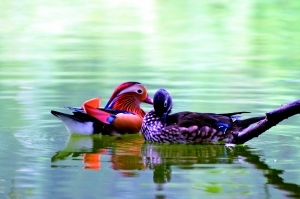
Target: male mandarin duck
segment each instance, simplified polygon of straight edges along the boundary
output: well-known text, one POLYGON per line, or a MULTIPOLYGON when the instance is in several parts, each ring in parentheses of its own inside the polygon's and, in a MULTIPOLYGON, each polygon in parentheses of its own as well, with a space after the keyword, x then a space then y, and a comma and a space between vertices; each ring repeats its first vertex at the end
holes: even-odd
POLYGON ((264 116, 240 120, 240 114, 249 112, 237 112, 220 114, 210 113, 186 112, 188 111, 170 114, 173 105, 171 96, 165 89, 159 89, 155 94, 153 100, 154 109, 147 113, 143 119, 141 132, 146 141, 174 143, 202 143, 213 142, 234 143, 238 143, 236 139, 237 133, 247 128, 251 125, 264 119, 264 116))
POLYGON ((152 100, 149 96, 146 87, 142 84, 138 82, 126 82, 119 85, 114 91, 109 100, 104 108, 98 108, 100 104, 100 98, 96 98, 86 101, 81 108, 65 107, 73 111, 73 115, 68 114, 55 111, 52 110, 51 113, 63 122, 70 134, 81 134, 85 135, 100 134, 106 135, 139 133, 142 125, 142 119, 145 115, 145 112, 140 108, 141 101, 149 104, 153 104, 152 100))

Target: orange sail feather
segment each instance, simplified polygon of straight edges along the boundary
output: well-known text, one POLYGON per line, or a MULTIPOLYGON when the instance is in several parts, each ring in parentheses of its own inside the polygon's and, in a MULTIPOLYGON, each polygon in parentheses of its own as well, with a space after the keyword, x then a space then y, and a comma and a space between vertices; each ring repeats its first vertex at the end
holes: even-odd
POLYGON ((87 104, 83 104, 83 108, 88 115, 92 116, 105 124, 110 124, 111 122, 107 119, 113 116, 111 114, 106 112, 90 106, 87 104))
POLYGON ((88 106, 93 108, 97 108, 101 106, 100 105, 101 99, 98 97, 94 98, 93 98, 84 102, 82 106, 83 109, 85 107, 83 106, 88 106))

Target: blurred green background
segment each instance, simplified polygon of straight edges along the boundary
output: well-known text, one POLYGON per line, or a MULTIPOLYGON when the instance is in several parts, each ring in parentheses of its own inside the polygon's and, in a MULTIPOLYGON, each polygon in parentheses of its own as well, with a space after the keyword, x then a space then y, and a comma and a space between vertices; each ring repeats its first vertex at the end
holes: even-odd
MULTIPOLYGON (((180 2, 172 1, 95 0, 55 1, 32 0, 16 1, 0 1, 0 126, 0 198, 97 198, 101 195, 105 198, 195 198, 201 197, 232 198, 258 198, 299 197, 300 172, 299 167, 299 116, 293 117, 246 144, 249 148, 237 147, 231 151, 219 146, 154 146, 135 141, 138 137, 121 142, 108 138, 68 138, 68 133, 62 124, 49 111, 64 106, 80 106, 82 102, 93 97, 100 96, 104 105, 115 87, 123 81, 138 81, 146 85, 151 97, 158 88, 166 88, 174 98, 174 112, 185 110, 208 112, 252 111, 249 116, 260 115, 283 104, 299 99, 300 55, 300 1, 269 0, 263 1, 251 0, 247 1, 235 0, 189 1, 180 2), (100 156, 101 170, 83 170, 85 164, 84 151, 100 156), (120 156, 123 167, 116 167, 120 156), (182 154, 186 149, 193 155, 182 154), (131 149, 132 145, 136 145, 138 149, 131 149), (150 158, 158 161, 144 161, 150 158), (269 171, 274 175, 268 176, 269 171)), ((142 105, 146 112, 152 108, 148 105, 142 105)))

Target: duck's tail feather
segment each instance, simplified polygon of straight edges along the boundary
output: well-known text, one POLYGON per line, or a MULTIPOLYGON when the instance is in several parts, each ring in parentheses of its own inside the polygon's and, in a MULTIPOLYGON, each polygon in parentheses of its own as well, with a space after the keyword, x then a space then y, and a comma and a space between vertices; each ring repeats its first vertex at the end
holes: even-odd
POLYGON ((259 117, 254 117, 242 120, 238 120, 236 121, 238 125, 239 131, 249 127, 251 125, 264 119, 265 119, 265 116, 257 116, 259 117))
POLYGON ((60 112, 52 110, 51 109, 51 114, 52 114, 60 119, 63 117, 66 117, 77 121, 80 122, 94 121, 97 120, 93 117, 83 112, 73 112, 73 115, 60 112))
POLYGON ((241 114, 245 113, 249 113, 251 112, 243 111, 242 112, 238 112, 226 113, 222 113, 218 115, 222 115, 230 117, 232 116, 241 114))
POLYGON ((81 107, 76 107, 64 106, 63 108, 69 109, 70 110, 74 112, 80 112, 85 113, 83 108, 81 107))
POLYGON ((59 112, 52 110, 51 113, 55 116, 60 120, 61 120, 67 129, 70 134, 75 134, 90 135, 95 133, 95 124, 94 120, 96 120, 90 116, 80 112, 74 112, 74 115, 67 114, 65 113, 59 112))

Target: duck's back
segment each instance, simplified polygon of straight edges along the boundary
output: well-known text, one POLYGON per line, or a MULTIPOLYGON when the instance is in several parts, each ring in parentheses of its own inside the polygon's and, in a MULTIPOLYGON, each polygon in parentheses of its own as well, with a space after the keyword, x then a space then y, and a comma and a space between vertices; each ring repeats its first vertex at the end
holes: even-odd
POLYGON ((226 115, 211 113, 207 113, 189 112, 185 111, 187 112, 182 112, 173 114, 168 116, 167 121, 167 125, 177 124, 178 126, 183 127, 197 126, 199 127, 206 126, 210 127, 215 128, 217 127, 219 123, 226 124, 231 126, 233 123, 233 119, 229 116, 225 114, 226 115))
POLYGON ((249 113, 247 112, 242 112, 224 113, 220 114, 212 113, 206 113, 192 112, 184 111, 186 112, 181 112, 173 114, 168 116, 167 121, 167 126, 171 125, 176 124, 181 127, 187 127, 196 126, 199 128, 206 126, 204 127, 214 128, 214 129, 223 131, 224 134, 227 129, 229 129, 232 131, 239 131, 242 129, 246 128, 250 125, 264 118, 265 117, 256 117, 243 120, 239 120, 240 117, 242 117, 238 115, 244 113, 249 113))

